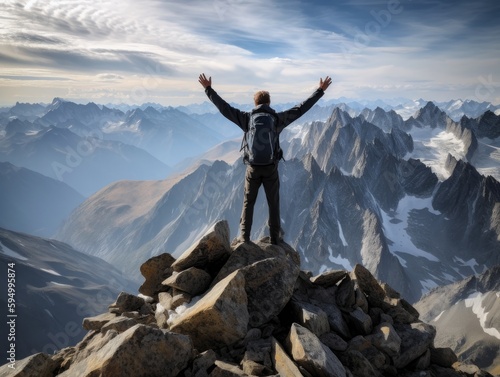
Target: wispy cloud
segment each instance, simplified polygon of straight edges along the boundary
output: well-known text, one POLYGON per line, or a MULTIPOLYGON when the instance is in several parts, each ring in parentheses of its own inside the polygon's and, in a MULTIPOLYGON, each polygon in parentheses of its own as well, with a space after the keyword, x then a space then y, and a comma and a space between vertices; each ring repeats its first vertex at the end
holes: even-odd
MULTIPOLYGON (((435 100, 445 97, 473 97, 481 77, 491 75, 493 82, 500 81, 500 54, 496 47, 500 38, 500 27, 495 17, 500 11, 500 3, 486 0, 475 2, 464 1, 354 0, 338 2, 318 0, 255 0, 250 2, 241 0, 141 1, 83 0, 9 0, 0 10, 0 90, 0 102, 11 103, 16 100, 35 101, 34 95, 77 97, 83 101, 107 98, 109 102, 151 100, 173 105, 205 100, 195 77, 202 71, 213 76, 214 82, 232 101, 246 101, 254 90, 263 87, 273 91, 275 100, 299 100, 314 87, 321 76, 332 75, 335 81, 328 96, 381 97, 389 96, 424 97, 435 100)), ((489 100, 500 103, 500 88, 492 86, 489 100)))

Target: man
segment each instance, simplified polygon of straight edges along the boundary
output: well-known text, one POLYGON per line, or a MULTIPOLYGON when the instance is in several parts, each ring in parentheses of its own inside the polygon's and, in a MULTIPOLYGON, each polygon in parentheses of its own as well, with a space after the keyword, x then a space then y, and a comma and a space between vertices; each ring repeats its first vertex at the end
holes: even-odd
MULTIPOLYGON (((253 165, 246 155, 244 159, 247 166, 245 179, 243 207, 240 222, 240 235, 239 240, 249 243, 250 239, 254 208, 259 188, 263 184, 269 209, 269 224, 271 244, 278 244, 281 240, 281 224, 280 220, 278 159, 268 165, 253 165)), ((272 114, 276 122, 276 130, 278 134, 286 127, 305 113, 323 96, 324 92, 333 81, 328 75, 324 80, 321 78, 317 89, 306 101, 286 111, 277 112, 270 107, 270 96, 268 92, 262 91, 255 93, 254 98, 255 108, 250 112, 245 112, 231 106, 218 95, 212 87, 211 76, 207 79, 204 73, 201 73, 198 80, 204 88, 207 95, 224 117, 237 125, 245 132, 249 132, 249 125, 252 114, 261 113, 272 114)))

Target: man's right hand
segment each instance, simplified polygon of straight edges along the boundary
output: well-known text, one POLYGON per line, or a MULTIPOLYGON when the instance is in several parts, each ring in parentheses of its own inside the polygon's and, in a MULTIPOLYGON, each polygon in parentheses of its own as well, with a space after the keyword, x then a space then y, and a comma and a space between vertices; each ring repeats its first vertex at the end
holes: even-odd
POLYGON ((211 86, 212 82, 210 77, 207 79, 204 73, 203 73, 199 75, 199 80, 198 80, 202 86, 206 89, 207 87, 211 86))

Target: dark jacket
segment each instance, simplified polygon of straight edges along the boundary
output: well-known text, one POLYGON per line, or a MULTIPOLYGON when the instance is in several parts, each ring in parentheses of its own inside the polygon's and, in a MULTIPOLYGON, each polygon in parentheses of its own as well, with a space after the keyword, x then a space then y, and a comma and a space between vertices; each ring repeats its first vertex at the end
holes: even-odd
POLYGON ((222 115, 240 127, 244 132, 248 131, 249 122, 251 114, 256 112, 256 110, 273 114, 278 120, 277 129, 279 134, 286 127, 304 114, 323 96, 324 92, 323 90, 319 88, 306 100, 300 104, 282 112, 277 112, 267 105, 259 105, 250 112, 245 112, 233 107, 220 97, 213 88, 209 86, 204 90, 208 97, 218 109, 222 115))

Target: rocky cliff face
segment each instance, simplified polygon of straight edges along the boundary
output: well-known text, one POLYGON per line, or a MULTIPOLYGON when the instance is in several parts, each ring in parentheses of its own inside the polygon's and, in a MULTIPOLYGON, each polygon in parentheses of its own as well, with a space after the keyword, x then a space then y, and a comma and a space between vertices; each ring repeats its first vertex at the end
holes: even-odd
POLYGON ((435 344, 441 347, 451 347, 461 360, 466 360, 486 369, 493 374, 500 374, 500 295, 500 264, 480 274, 473 276, 455 283, 434 289, 423 297, 415 306, 422 315, 422 320, 436 326, 437 332, 435 344), (464 329, 476 329, 472 332, 464 329))
POLYGON ((84 319, 83 326, 88 332, 86 337, 75 346, 66 348, 53 355, 40 353, 16 362, 15 373, 6 365, 0 368, 0 376, 194 376, 330 376, 334 377, 421 376, 477 377, 490 375, 473 365, 461 363, 449 348, 434 347, 436 328, 419 320, 419 313, 389 285, 379 281, 365 268, 358 264, 351 271, 331 270, 315 276, 300 269, 300 255, 285 242, 275 247, 263 239, 256 243, 230 243, 228 223, 221 220, 177 259, 165 253, 147 260, 140 268, 145 279, 138 295, 122 292, 106 313, 84 319))

